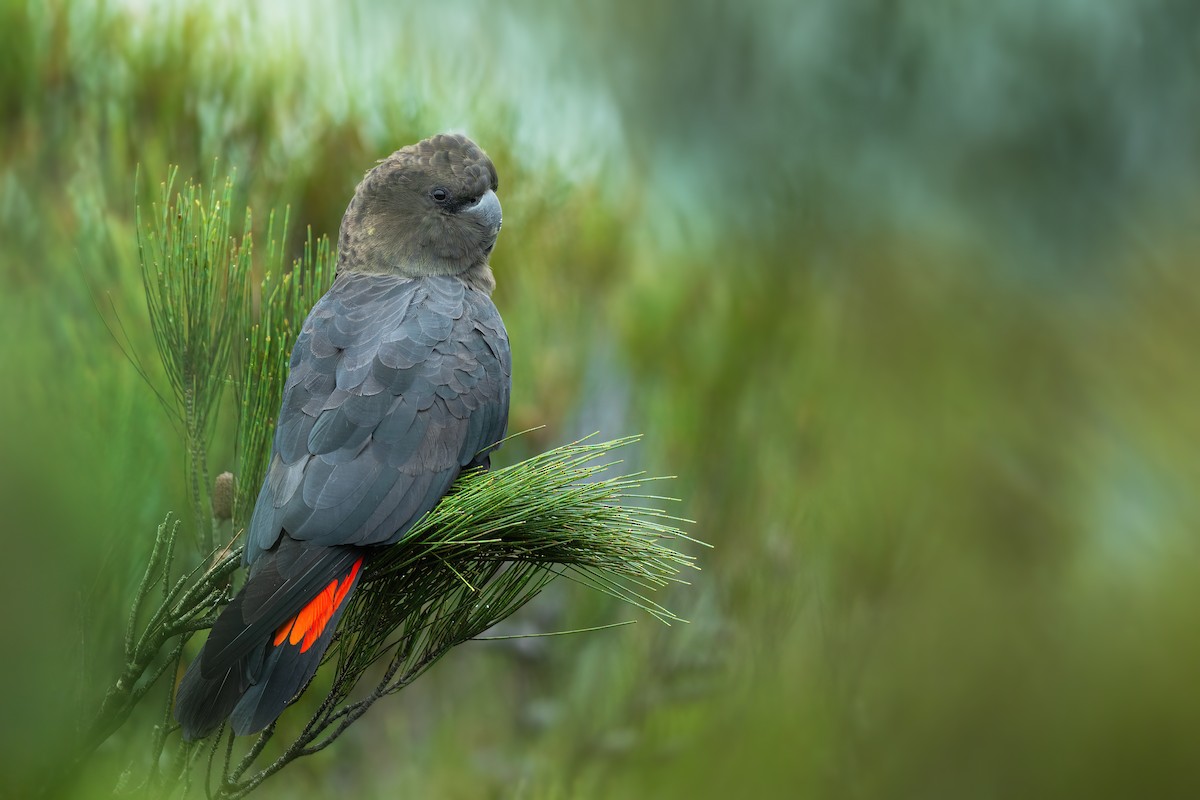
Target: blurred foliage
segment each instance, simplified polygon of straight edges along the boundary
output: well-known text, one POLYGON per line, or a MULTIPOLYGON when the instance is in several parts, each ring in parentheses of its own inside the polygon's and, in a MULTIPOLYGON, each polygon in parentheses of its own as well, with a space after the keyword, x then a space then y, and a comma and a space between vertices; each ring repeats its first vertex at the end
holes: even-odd
MULTIPOLYGON (((875 797, 1189 797, 1200 792, 1196 750, 1200 523, 1199 294, 1195 278, 1200 241, 1200 6, 1189 0, 1119 2, 698 2, 341 4, 13 2, 0 10, 0 316, 12 389, 1 394, 7 609, 2 775, 16 782, 47 758, 77 704, 95 697, 119 650, 120 610, 164 512, 187 506, 180 451, 166 415, 105 330, 118 318, 141 354, 153 352, 133 248, 132 167, 155 186, 172 162, 188 177, 230 164, 255 209, 291 207, 287 260, 300 255, 304 225, 331 236, 360 173, 394 148, 446 128, 468 131, 497 161, 507 222, 496 252, 497 299, 515 346, 513 429, 549 423, 524 446, 533 451, 590 430, 646 432, 642 461, 677 473, 700 539, 716 544, 694 589, 669 604, 694 623, 471 645, 320 755, 279 776, 266 794, 322 785, 367 796, 503 797, 752 796, 875 797)), ((511 628, 530 632, 610 622, 621 612, 591 597, 554 588, 511 628)), ((212 469, 230 467, 233 431, 217 430, 212 469)), ((113 784, 98 766, 97 794, 113 784)))

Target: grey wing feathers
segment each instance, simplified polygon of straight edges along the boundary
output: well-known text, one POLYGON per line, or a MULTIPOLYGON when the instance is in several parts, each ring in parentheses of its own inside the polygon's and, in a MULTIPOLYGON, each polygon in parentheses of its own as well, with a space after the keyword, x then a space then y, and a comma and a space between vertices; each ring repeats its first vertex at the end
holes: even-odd
POLYGON ((487 451, 505 435, 508 412, 511 360, 506 332, 491 299, 450 276, 414 279, 351 273, 340 277, 308 316, 293 352, 269 468, 249 527, 246 561, 274 546, 283 530, 295 539, 323 546, 379 544, 398 540, 419 517, 433 507, 465 466, 485 462, 487 451))

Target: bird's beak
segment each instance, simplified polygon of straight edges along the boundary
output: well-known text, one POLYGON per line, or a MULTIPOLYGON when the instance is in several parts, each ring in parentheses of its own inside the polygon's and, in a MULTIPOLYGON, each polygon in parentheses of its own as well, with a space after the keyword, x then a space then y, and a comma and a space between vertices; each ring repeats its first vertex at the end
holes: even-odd
POLYGON ((481 226, 490 231, 493 238, 498 234, 502 224, 502 212, 500 203, 494 191, 489 190, 474 204, 464 209, 460 212, 476 220, 481 226))

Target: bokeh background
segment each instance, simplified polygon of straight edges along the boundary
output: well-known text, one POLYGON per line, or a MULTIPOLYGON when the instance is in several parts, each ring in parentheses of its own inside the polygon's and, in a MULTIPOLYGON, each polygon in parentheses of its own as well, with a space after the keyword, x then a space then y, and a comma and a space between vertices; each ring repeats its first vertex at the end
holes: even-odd
MULTIPOLYGON (((647 434, 635 464, 679 477, 669 488, 712 551, 695 549, 704 570, 665 601, 693 623, 669 628, 571 585, 553 586, 505 632, 558 630, 637 618, 639 624, 591 634, 464 645, 328 750, 273 777, 258 795, 469 798, 682 797, 946 798, 1200 797, 1200 282, 1200 5, 1190 0, 933 2, 870 0, 527 2, 24 2, 0 2, 0 604, 0 791, 26 795, 35 770, 53 763, 118 670, 122 618, 156 525, 169 510, 188 518, 181 443, 161 407, 108 331, 117 320, 157 379, 134 247, 135 168, 147 198, 172 163, 200 179, 233 169, 257 219, 290 205, 295 256, 306 225, 333 236, 357 179, 380 156, 441 129, 468 132, 498 164, 506 224, 493 260, 515 357, 513 429, 546 426, 502 451, 500 464, 588 432, 647 434)), ((129 757, 110 742, 74 791, 106 797, 129 757)), ((215 471, 232 461, 229 425, 214 444, 215 471)))

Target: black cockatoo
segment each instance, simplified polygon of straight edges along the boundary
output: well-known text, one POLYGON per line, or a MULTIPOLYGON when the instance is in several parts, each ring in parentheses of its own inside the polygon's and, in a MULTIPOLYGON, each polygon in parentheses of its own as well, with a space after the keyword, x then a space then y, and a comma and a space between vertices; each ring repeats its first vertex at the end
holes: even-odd
POLYGON ((218 618, 205 645, 180 682, 174 712, 186 739, 206 737, 228 717, 236 734, 256 733, 274 721, 314 674, 348 601, 379 548, 397 541, 445 494, 462 470, 489 464, 489 451, 505 435, 509 404, 511 359, 506 330, 490 296, 495 284, 488 260, 502 223, 496 170, 484 152, 464 136, 442 134, 397 151, 368 172, 358 186, 341 223, 336 281, 308 315, 293 350, 268 471, 246 533, 244 561, 250 568, 245 586, 218 618))

